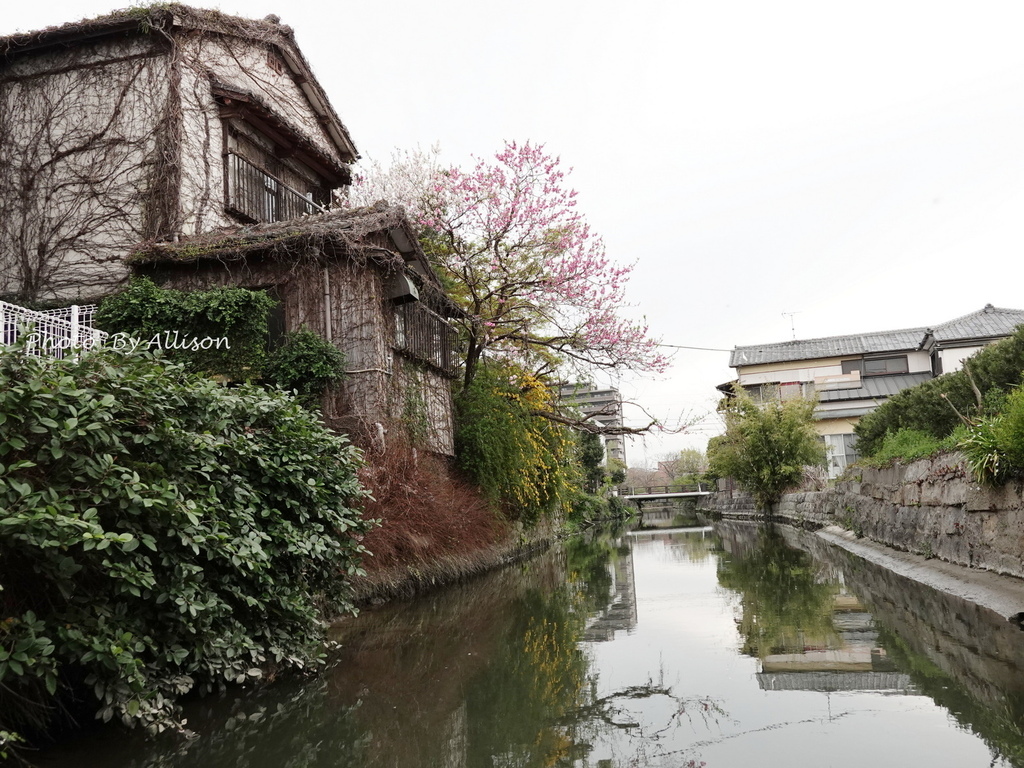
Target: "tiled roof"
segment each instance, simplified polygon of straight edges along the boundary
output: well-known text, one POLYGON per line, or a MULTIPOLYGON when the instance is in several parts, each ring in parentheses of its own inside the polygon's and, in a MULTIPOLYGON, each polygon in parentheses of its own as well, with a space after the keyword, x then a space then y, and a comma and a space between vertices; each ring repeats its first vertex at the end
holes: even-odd
POLYGON ((1016 327, 1024 323, 1024 310, 997 308, 989 304, 980 310, 930 328, 916 328, 745 346, 738 346, 732 351, 729 365, 735 367, 877 353, 917 350, 921 348, 929 334, 941 345, 961 340, 1001 338, 1012 334, 1016 327))
POLYGON ((738 347, 732 351, 729 365, 733 367, 800 360, 809 360, 869 353, 917 350, 925 339, 926 328, 909 329, 831 337, 738 347))
POLYGON ((965 339, 1003 337, 1012 334, 1016 327, 1024 323, 1024 310, 997 308, 989 304, 981 310, 960 317, 937 326, 933 330, 933 336, 938 343, 965 339))
POLYGON ((917 373, 871 376, 863 377, 860 388, 850 389, 828 390, 818 390, 817 393, 820 403, 867 399, 882 399, 887 398, 909 387, 918 385, 932 378, 932 374, 926 371, 917 373))

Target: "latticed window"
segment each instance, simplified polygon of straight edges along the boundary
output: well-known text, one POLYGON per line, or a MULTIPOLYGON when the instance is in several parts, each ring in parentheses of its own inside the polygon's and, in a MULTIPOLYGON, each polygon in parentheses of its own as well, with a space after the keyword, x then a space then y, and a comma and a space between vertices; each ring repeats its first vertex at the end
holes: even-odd
POLYGON ((430 310, 420 302, 409 302, 395 307, 395 348, 414 359, 426 363, 450 376, 455 376, 457 365, 456 351, 457 333, 444 318, 430 310))

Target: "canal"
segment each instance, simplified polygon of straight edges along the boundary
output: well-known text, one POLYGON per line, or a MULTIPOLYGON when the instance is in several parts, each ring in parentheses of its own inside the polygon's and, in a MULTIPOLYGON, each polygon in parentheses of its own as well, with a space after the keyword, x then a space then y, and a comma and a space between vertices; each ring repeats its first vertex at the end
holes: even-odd
POLYGON ((726 522, 712 527, 604 533, 572 540, 532 560, 417 600, 384 605, 336 626, 332 637, 339 645, 326 676, 193 702, 186 713, 196 739, 152 741, 107 728, 38 756, 38 765, 59 768, 125 767, 210 768, 531 768, 535 766, 716 768, 738 766, 840 768, 1024 766, 1024 634, 1002 616, 912 582, 802 532, 726 522))

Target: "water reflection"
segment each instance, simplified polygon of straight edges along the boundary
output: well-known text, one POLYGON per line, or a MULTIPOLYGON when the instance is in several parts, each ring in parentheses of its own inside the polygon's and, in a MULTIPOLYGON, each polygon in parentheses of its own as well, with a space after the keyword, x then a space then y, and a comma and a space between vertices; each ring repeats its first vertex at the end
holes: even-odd
POLYGON ((927 696, 946 710, 962 729, 977 734, 991 749, 994 760, 1003 760, 1019 768, 1024 765, 1024 638, 1018 628, 990 610, 927 587, 829 545, 815 537, 802 536, 787 534, 793 546, 800 546, 844 579, 869 607, 879 628, 878 642, 895 666, 907 675, 915 691, 927 696))
POLYGON ((721 527, 726 556, 719 561, 718 574, 721 585, 741 593, 741 615, 736 624, 743 639, 742 652, 760 659, 759 686, 765 690, 850 691, 879 691, 903 694, 917 693, 907 674, 898 672, 879 641, 879 634, 873 618, 857 596, 847 589, 840 572, 800 549, 790 546, 776 527, 725 526, 721 527))
POLYGON ((45 754, 40 765, 81 768, 93 766, 236 768, 434 768, 600 768, 720 766, 877 765, 1024 766, 1024 685, 1021 634, 1006 623, 858 560, 813 537, 740 523, 684 530, 611 532, 574 540, 532 561, 411 602, 389 604, 337 625, 333 637, 341 645, 327 674, 312 681, 290 681, 248 693, 193 703, 186 714, 201 737, 191 742, 149 741, 106 728, 87 740, 45 754))

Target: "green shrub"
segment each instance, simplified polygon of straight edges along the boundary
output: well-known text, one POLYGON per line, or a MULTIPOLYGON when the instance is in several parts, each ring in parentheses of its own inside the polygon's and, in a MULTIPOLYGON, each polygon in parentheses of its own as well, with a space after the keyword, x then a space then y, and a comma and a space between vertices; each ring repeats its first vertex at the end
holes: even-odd
POLYGON ((318 407, 324 392, 329 385, 343 378, 345 369, 345 357, 337 347, 313 332, 304 329, 286 334, 283 344, 271 353, 263 369, 263 381, 286 391, 293 391, 304 405, 318 407))
MULTIPOLYGON (((237 288, 217 288, 200 291, 179 291, 160 288, 147 278, 137 278, 125 290, 104 300, 97 315, 97 326, 112 334, 122 334, 137 340, 145 351, 163 350, 168 358, 184 364, 190 371, 221 375, 240 382, 259 378, 266 358, 269 327, 269 312, 277 303, 266 292, 237 288), (206 349, 191 349, 192 344, 205 339, 223 340, 206 349)), ((126 346, 129 342, 115 340, 115 344, 126 346)))
POLYGON ((289 395, 247 385, 229 388, 147 355, 126 356, 103 349, 67 361, 41 361, 17 351, 0 355, 0 580, 4 604, 0 618, 0 731, 35 726, 62 687, 95 699, 99 717, 143 724, 156 730, 176 726, 177 699, 188 691, 206 692, 229 683, 256 679, 265 668, 309 669, 321 662, 324 618, 351 608, 345 592, 346 576, 359 572, 360 536, 369 527, 353 506, 365 495, 356 475, 360 454, 343 438, 330 433, 289 395))
POLYGON ((858 451, 863 456, 874 456, 882 447, 886 435, 907 428, 926 433, 940 439, 948 437, 961 422, 958 412, 971 420, 999 413, 1006 392, 1021 384, 1024 373, 1024 328, 1019 328, 1012 336, 983 348, 967 361, 971 376, 982 395, 982 405, 980 409, 968 374, 963 370, 943 375, 902 391, 887 400, 874 411, 864 416, 855 427, 858 451))
POLYGON ((999 484, 1011 478, 1024 476, 1024 388, 1017 388, 1005 397, 1001 413, 976 421, 959 444, 967 459, 968 467, 976 481, 991 484, 999 484))
POLYGON ((456 453, 459 466, 481 490, 488 500, 500 505, 509 517, 533 524, 544 514, 565 506, 568 492, 573 483, 572 453, 575 443, 568 429, 540 416, 536 412, 551 409, 551 393, 545 385, 529 374, 509 366, 491 363, 481 367, 473 381, 456 399, 456 453))
POLYGON ((1003 482, 1008 478, 1010 466, 1003 455, 993 420, 983 420, 973 426, 959 444, 959 448, 965 455, 968 468, 972 476, 978 482, 996 485, 1003 482))
POLYGON ((759 508, 768 511, 786 490, 799 484, 803 477, 805 466, 825 464, 825 447, 813 428, 812 421, 815 401, 802 399, 756 403, 745 392, 739 391, 724 412, 726 433, 708 443, 708 456, 710 471, 716 477, 733 477, 744 489, 752 494, 759 508))
POLYGON ((941 445, 941 441, 935 437, 922 431, 908 428, 902 428, 893 433, 886 434, 881 448, 871 459, 871 463, 878 465, 885 464, 895 460, 908 462, 927 457, 939 452, 941 445))

